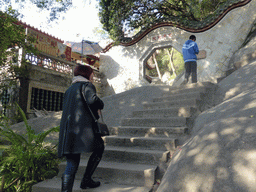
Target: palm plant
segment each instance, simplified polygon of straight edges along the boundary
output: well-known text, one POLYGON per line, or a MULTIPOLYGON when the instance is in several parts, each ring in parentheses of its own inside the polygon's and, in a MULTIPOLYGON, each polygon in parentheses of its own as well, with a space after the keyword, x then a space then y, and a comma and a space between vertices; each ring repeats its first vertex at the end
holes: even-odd
POLYGON ((56 154, 56 146, 46 145, 45 140, 50 133, 59 131, 59 127, 52 128, 47 131, 36 134, 34 130, 28 124, 25 114, 20 107, 16 104, 19 111, 25 124, 26 128, 26 134, 20 134, 16 133, 5 124, 1 124, 0 131, 0 137, 5 140, 11 142, 10 147, 5 150, 3 154, 0 158, 0 177, 1 185, 0 191, 9 192, 17 191, 24 192, 30 192, 32 188, 32 185, 40 181, 52 178, 58 173, 58 167, 59 161, 56 154))

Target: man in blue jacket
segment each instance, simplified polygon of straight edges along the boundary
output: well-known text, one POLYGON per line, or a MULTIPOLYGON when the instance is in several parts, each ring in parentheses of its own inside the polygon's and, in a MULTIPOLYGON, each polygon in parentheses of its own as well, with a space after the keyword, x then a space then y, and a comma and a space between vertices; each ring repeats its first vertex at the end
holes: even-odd
POLYGON ((185 65, 185 82, 187 83, 189 79, 190 74, 192 73, 192 83, 197 83, 197 58, 196 54, 200 53, 199 52, 198 46, 196 42, 195 43, 196 39, 195 35, 192 35, 188 38, 190 39, 186 41, 182 48, 183 57, 185 65))

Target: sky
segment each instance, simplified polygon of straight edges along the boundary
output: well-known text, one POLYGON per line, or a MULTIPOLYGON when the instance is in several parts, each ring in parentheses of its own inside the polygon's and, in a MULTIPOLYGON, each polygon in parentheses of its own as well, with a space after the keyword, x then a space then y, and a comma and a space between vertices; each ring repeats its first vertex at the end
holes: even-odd
POLYGON ((61 17, 57 20, 49 23, 49 12, 46 10, 40 10, 34 5, 26 1, 26 5, 23 9, 18 6, 13 6, 13 9, 17 9, 23 16, 20 21, 24 22, 53 36, 65 41, 72 41, 79 42, 83 40, 87 40, 95 42, 99 42, 101 37, 94 35, 93 29, 100 26, 100 22, 98 16, 97 2, 95 0, 89 1, 79 0, 75 0, 72 7, 65 13, 61 14, 61 17))

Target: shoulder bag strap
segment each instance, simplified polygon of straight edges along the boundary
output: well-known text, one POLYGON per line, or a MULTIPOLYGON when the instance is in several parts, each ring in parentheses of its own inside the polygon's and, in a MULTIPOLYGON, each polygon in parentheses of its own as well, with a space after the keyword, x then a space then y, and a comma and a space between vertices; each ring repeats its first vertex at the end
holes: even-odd
POLYGON ((85 101, 85 103, 86 103, 91 114, 95 122, 97 122, 97 119, 95 117, 88 104, 86 98, 84 94, 83 89, 85 89, 85 84, 83 84, 81 92, 85 101))
MULTIPOLYGON (((85 96, 83 91, 82 91, 85 86, 85 84, 83 84, 82 89, 81 91, 84 99, 86 103, 93 118, 96 123, 98 121, 95 117, 88 104, 85 96)), ((104 122, 103 117, 101 110, 100 111, 100 117, 102 121, 103 122, 104 122)))

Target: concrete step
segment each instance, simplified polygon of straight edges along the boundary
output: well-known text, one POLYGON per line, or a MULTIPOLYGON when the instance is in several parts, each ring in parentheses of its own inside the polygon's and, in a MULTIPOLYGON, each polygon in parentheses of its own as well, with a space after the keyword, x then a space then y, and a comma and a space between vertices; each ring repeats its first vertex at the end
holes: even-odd
POLYGON ((196 90, 195 92, 189 92, 185 94, 173 94, 168 96, 164 96, 156 98, 153 99, 153 102, 162 102, 171 101, 175 101, 183 99, 189 99, 187 98, 193 99, 191 98, 197 99, 201 99, 203 97, 204 93, 201 92, 196 90))
POLYGON ((181 127, 186 126, 187 119, 184 117, 172 117, 166 118, 161 117, 157 118, 126 118, 121 120, 121 126, 129 126, 146 127, 181 127))
POLYGON ((191 84, 182 85, 175 87, 176 86, 170 87, 169 92, 167 92, 163 93, 163 96, 167 96, 173 94, 185 94, 191 92, 199 91, 200 92, 205 93, 210 89, 211 89, 215 86, 216 86, 215 84, 208 82, 199 82, 201 83, 191 84))
MULTIPOLYGON (((145 109, 133 112, 131 118, 126 118, 121 120, 121 126, 117 127, 110 127, 110 131, 112 135, 103 138, 106 146, 103 157, 93 176, 94 179, 101 181, 102 185, 98 188, 85 190, 89 192, 150 192, 157 178, 164 173, 161 164, 168 162, 170 155, 175 149, 177 145, 184 143, 187 138, 186 134, 190 126, 193 119, 188 117, 194 116, 200 112, 201 100, 206 97, 210 98, 212 88, 214 84, 206 82, 207 83, 188 84, 177 87, 164 87, 163 97, 154 98, 152 102, 143 104, 145 109)), ((61 180, 60 178, 66 167, 66 162, 62 162, 59 167, 60 171, 58 176, 50 180, 39 183, 33 186, 33 192, 55 192, 60 191, 61 185, 61 180)), ((80 164, 76 177, 73 192, 84 191, 79 188, 81 180, 87 165, 87 161, 90 154, 82 154, 82 158, 80 164)))
POLYGON ((132 117, 189 117, 199 113, 198 108, 194 107, 184 106, 186 107, 173 107, 158 109, 147 109, 135 111, 132 112, 132 117))
POLYGON ((174 138, 156 137, 141 137, 123 136, 119 136, 114 135, 106 137, 103 138, 107 146, 113 146, 126 147, 130 147, 134 149, 142 149, 146 150, 151 149, 151 150, 172 151, 174 150, 176 146, 177 140, 174 136, 174 138))
MULTIPOLYGON (((126 147, 110 146, 106 146, 105 149, 102 160, 107 161, 116 161, 120 163, 130 163, 141 164, 154 165, 158 165, 161 163, 165 163, 169 160, 170 156, 170 152, 168 151, 154 150, 149 150, 132 148, 126 147)), ((80 157, 83 159, 89 159, 90 155, 90 153, 85 153, 80 157)))
POLYGON ((217 83, 219 83, 228 76, 223 76, 218 78, 217 79, 217 83))
POLYGON ((192 107, 197 108, 195 107, 200 107, 202 103, 201 100, 192 98, 193 99, 189 98, 188 99, 184 99, 168 101, 160 102, 153 102, 143 103, 143 107, 146 109, 164 109, 172 107, 192 107))
MULTIPOLYGON (((122 185, 144 186, 150 188, 154 185, 155 181, 155 176, 157 167, 156 165, 152 165, 125 163, 121 163, 114 161, 104 161, 102 160, 95 171, 93 175, 93 179, 102 181, 105 183, 113 183, 121 185, 122 185)), ((81 159, 78 171, 76 174, 76 178, 77 180, 81 180, 84 174, 87 164, 87 160, 83 159, 81 159)), ((66 162, 62 162, 59 166, 59 173, 57 177, 61 177, 64 171, 66 166, 66 162)))
POLYGON ((209 88, 207 87, 212 87, 216 85, 217 84, 215 84, 211 82, 200 82, 196 83, 190 83, 182 85, 174 86, 169 87, 169 92, 170 90, 185 89, 189 89, 193 88, 191 89, 196 88, 205 87, 209 88))
POLYGON ((187 127, 140 127, 124 126, 120 126, 118 127, 109 127, 109 128, 111 135, 126 136, 135 136, 135 135, 139 137, 170 137, 176 135, 178 136, 182 134, 187 133, 188 129, 187 127))
MULTIPOLYGON (((80 192, 84 191, 89 192, 149 192, 151 188, 137 186, 129 185, 120 185, 113 183, 114 184, 105 182, 101 180, 98 181, 101 181, 101 186, 98 187, 98 188, 82 190, 80 187, 81 180, 75 180, 74 185, 72 192, 80 192)), ((60 192, 61 190, 61 178, 57 177, 55 177, 55 178, 41 182, 37 184, 32 187, 32 192, 60 192)))

